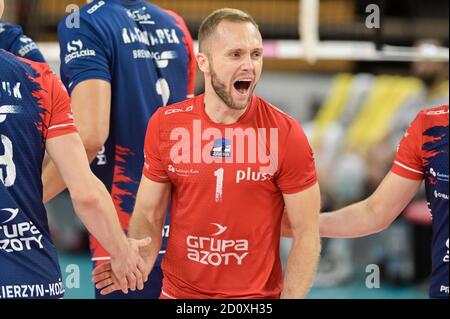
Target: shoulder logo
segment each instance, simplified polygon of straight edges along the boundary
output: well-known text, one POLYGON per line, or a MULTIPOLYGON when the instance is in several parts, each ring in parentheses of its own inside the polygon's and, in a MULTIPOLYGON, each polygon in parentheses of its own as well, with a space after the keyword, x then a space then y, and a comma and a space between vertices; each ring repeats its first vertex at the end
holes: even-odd
POLYGON ((31 42, 33 42, 33 40, 28 37, 24 35, 23 35, 19 38, 20 42, 21 42, 25 44, 27 44, 31 42))
POLYGON ((70 52, 74 52, 78 50, 82 50, 83 48, 83 44, 81 40, 74 40, 67 43, 67 50, 70 54, 70 52))
POLYGON ((30 52, 39 48, 37 46, 33 41, 33 40, 28 37, 24 35, 19 38, 19 39, 21 43, 23 43, 18 52, 21 57, 25 56, 30 52))
POLYGON ((67 45, 67 52, 68 52, 65 56, 64 60, 66 64, 67 64, 73 60, 76 59, 83 57, 96 56, 96 51, 91 49, 85 48, 84 47, 83 42, 79 39, 77 40, 73 40, 68 42, 67 45))

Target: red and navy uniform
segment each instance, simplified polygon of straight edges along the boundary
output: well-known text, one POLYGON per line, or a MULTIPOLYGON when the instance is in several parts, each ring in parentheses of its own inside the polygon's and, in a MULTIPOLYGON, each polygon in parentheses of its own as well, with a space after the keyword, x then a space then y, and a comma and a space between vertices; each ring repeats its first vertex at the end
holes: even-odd
POLYGON ((43 194, 41 177, 46 141, 55 137, 76 132, 70 107, 70 100, 64 86, 45 63, 38 63, 17 57, 0 49, 0 227, 0 298, 62 298, 64 294, 60 269, 56 250, 51 238, 45 209, 42 199, 43 194))
POLYGON ((400 143, 392 171, 397 174, 406 178, 418 180, 425 180, 426 195, 430 212, 432 216, 432 228, 433 232, 432 245, 432 268, 430 292, 430 298, 448 298, 449 294, 449 181, 449 142, 448 138, 449 122, 449 109, 448 105, 447 105, 421 111, 411 124, 400 143))

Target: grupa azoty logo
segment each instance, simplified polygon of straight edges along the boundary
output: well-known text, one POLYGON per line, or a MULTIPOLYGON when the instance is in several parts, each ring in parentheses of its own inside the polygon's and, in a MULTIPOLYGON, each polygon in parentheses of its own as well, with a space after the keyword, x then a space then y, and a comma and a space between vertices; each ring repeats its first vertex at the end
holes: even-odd
POLYGON ((215 227, 214 232, 208 237, 190 235, 186 237, 187 249, 187 258, 190 260, 201 264, 215 266, 242 265, 245 258, 249 253, 249 243, 247 239, 220 239, 216 237, 226 234, 228 230, 228 226, 225 226, 218 223, 209 223, 215 227))
POLYGON ((5 224, 15 219, 19 211, 19 209, 5 208, 1 209, 0 210, 0 224, 5 224))
POLYGON ((29 251, 35 249, 44 249, 42 241, 43 236, 36 226, 30 221, 17 222, 16 220, 19 215, 19 208, 2 208, 0 211, 0 250, 10 253, 29 251))

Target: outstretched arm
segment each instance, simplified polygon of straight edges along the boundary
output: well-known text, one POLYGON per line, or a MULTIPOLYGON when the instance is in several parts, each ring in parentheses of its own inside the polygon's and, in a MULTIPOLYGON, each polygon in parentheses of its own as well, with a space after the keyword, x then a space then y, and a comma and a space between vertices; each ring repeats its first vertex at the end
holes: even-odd
POLYGON ((95 236, 110 254, 112 267, 120 282, 120 287, 126 294, 129 286, 132 290, 143 289, 143 284, 147 279, 143 272, 144 262, 139 256, 137 247, 130 245, 120 225, 112 200, 105 187, 91 172, 83 145, 78 134, 73 133, 49 139, 46 144, 47 151, 60 173, 63 181, 67 185, 76 212, 91 234, 95 236))
MULTIPOLYGON (((129 238, 140 239, 148 237, 152 239, 151 244, 140 250, 141 254, 145 262, 145 266, 144 271, 147 276, 151 271, 158 256, 162 242, 162 233, 171 187, 171 183, 160 183, 152 181, 143 175, 138 192, 134 211, 129 226, 129 238)), ((105 295, 120 289, 119 283, 111 272, 111 267, 109 263, 105 263, 94 269, 93 275, 93 280, 96 285, 97 289, 101 289, 101 294, 105 295)))
POLYGON ((364 200, 336 211, 328 213, 324 213, 320 215, 320 233, 322 237, 334 237, 347 238, 364 236, 379 232, 387 228, 403 210, 412 199, 418 190, 421 184, 421 180, 415 180, 402 177, 390 171, 382 182, 371 196, 364 200))

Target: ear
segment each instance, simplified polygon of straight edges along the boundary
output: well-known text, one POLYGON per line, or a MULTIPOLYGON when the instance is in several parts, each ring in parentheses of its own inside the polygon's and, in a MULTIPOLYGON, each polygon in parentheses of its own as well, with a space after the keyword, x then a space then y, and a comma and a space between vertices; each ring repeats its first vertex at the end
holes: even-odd
POLYGON ((209 60, 206 54, 201 52, 199 52, 196 57, 199 69, 204 73, 205 73, 209 72, 210 68, 209 67, 209 60))

